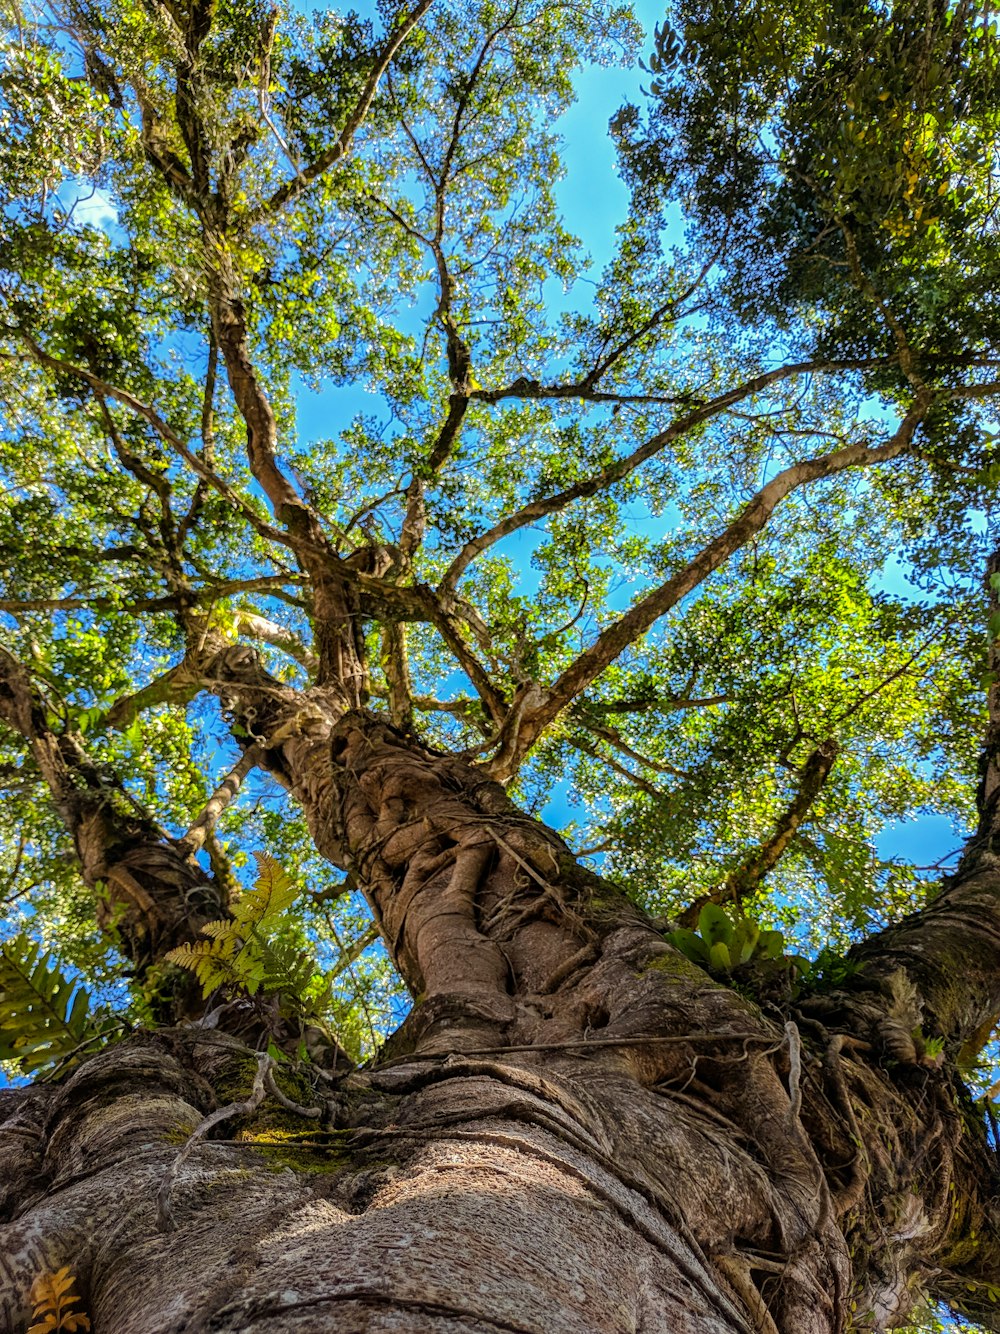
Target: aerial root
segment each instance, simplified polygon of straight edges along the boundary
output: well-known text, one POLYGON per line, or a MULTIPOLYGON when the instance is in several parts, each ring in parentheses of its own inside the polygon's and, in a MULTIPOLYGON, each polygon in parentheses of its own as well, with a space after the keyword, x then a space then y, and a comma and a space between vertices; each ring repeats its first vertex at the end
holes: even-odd
POLYGON ((726 1283, 750 1314, 757 1334, 781 1334, 772 1317, 760 1293, 750 1277, 750 1265, 735 1256, 714 1255, 712 1259, 713 1264, 721 1273, 726 1283))
POLYGON ((790 1020, 785 1023, 785 1032, 788 1045, 790 1069, 789 1076, 789 1095, 790 1103, 788 1115, 789 1126, 794 1130, 798 1124, 801 1111, 802 1101, 801 1080, 802 1062, 801 1058, 802 1052, 800 1035, 795 1023, 790 1020))
POLYGON ((256 1053, 257 1069, 250 1095, 244 1100, 228 1104, 208 1114, 197 1126, 173 1161, 164 1178, 157 1196, 157 1229, 162 1232, 173 1231, 176 1226, 171 1201, 171 1196, 181 1168, 197 1143, 216 1125, 238 1116, 251 1116, 256 1112, 269 1092, 286 1109, 313 1120, 322 1115, 322 1107, 302 1107, 282 1093, 274 1081, 273 1072, 275 1061, 267 1052, 256 1053))

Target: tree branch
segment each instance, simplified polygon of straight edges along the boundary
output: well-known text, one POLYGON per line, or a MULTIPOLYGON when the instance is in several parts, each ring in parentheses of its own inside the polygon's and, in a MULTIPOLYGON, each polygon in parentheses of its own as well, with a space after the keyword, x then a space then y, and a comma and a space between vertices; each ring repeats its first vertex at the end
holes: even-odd
MULTIPOLYGON (((1000 1015, 1000 641, 991 635, 989 666, 992 679, 987 691, 988 726, 980 763, 980 779, 977 793, 978 825, 966 844, 955 874, 944 878, 940 893, 922 910, 860 943, 851 954, 862 965, 856 982, 859 989, 877 988, 884 991, 898 971, 915 987, 929 1025, 946 1039, 963 1063, 971 1063, 991 1035, 1000 1015)), ((991 581, 1000 573, 1000 553, 995 551, 987 565, 988 606, 994 616, 1000 608, 1000 594, 991 581)))
MULTIPOLYGON (((84 881, 91 889, 106 888, 96 899, 97 920, 101 928, 116 936, 140 976, 170 949, 195 937, 202 922, 225 915, 225 900, 217 885, 207 877, 185 847, 165 834, 125 791, 112 771, 91 761, 76 732, 56 733, 49 724, 45 703, 23 665, 0 648, 0 719, 25 738, 62 820, 73 839, 84 881)), ((192 1003, 199 988, 192 987, 192 1003)))
POLYGON ((259 640, 281 650, 298 663, 312 676, 318 669, 318 658, 291 630, 262 616, 258 613, 246 608, 237 608, 235 614, 236 627, 238 632, 259 640))
MULTIPOLYGON (((630 454, 613 462, 591 477, 575 483, 562 491, 525 505, 464 545, 447 570, 440 584, 441 590, 453 590, 469 565, 485 550, 503 538, 537 520, 564 508, 575 500, 593 495, 622 480, 637 468, 691 430, 723 412, 734 404, 754 395, 773 384, 798 375, 817 374, 840 369, 859 369, 877 364, 872 362, 802 362, 787 365, 751 378, 678 418, 663 431, 653 436, 630 454)), ((533 388, 525 380, 498 391, 473 391, 470 397, 492 401, 508 396, 539 398, 587 398, 586 384, 533 388)), ((888 364, 894 359, 888 359, 881 364, 888 364)))
POLYGON ((429 9, 433 0, 420 0, 413 11, 400 25, 385 44, 369 76, 358 100, 338 138, 321 154, 272 194, 265 206, 265 211, 274 212, 298 198, 310 185, 350 152, 355 134, 365 120, 382 78, 400 47, 423 16, 429 9))
POLYGON ((177 845, 198 852, 213 835, 220 816, 236 797, 243 782, 252 769, 259 763, 262 755, 258 746, 250 746, 243 754, 238 762, 217 788, 197 818, 177 845))
POLYGON ((633 699, 603 700, 585 699, 580 701, 581 717, 588 715, 648 712, 658 712, 662 713, 715 706, 731 702, 734 696, 726 694, 720 694, 701 698, 684 696, 656 698, 637 697, 633 699))
POLYGON ((577 734, 569 737, 570 744, 579 751, 606 765, 640 790, 659 801, 664 801, 666 794, 654 784, 640 774, 635 773, 610 756, 604 754, 598 746, 588 739, 577 734))
POLYGON ((285 591, 285 584, 302 582, 302 576, 286 574, 238 580, 221 580, 199 589, 191 589, 182 594, 170 594, 142 599, 126 604, 110 596, 85 597, 73 595, 55 598, 0 599, 0 612, 17 615, 35 611, 68 611, 86 609, 102 611, 120 611, 130 615, 179 610, 183 605, 188 607, 215 603, 226 597, 245 592, 262 592, 301 607, 300 602, 285 591))
MULTIPOLYGON (((685 780, 691 776, 683 770, 668 763, 654 760, 634 749, 621 735, 617 730, 606 725, 596 725, 582 717, 583 725, 596 736, 641 765, 661 774, 685 780)), ((580 716, 571 711, 574 717, 580 716)))
POLYGON ((819 744, 808 757, 799 774, 799 787, 791 801, 779 817, 770 836, 761 844, 749 852, 720 885, 697 899, 678 916, 680 926, 690 927, 696 925, 700 911, 708 903, 739 903, 753 894, 767 875, 777 864, 803 822, 829 776, 840 748, 835 738, 829 738, 819 744))
POLYGON ((382 626, 382 664, 388 687, 387 695, 391 720, 396 727, 404 731, 412 730, 414 704, 406 641, 406 628, 403 623, 388 621, 382 626))
MULTIPOLYGON (((569 666, 535 706, 525 711, 521 720, 518 739, 512 753, 520 761, 548 725, 635 640, 765 527, 777 505, 790 493, 810 483, 853 468, 866 467, 889 461, 907 451, 914 432, 927 410, 931 397, 919 395, 890 440, 879 446, 858 444, 787 467, 762 487, 738 517, 700 551, 683 569, 643 598, 599 635, 594 643, 569 666)), ((487 770, 500 781, 511 776, 514 769, 494 763, 487 770)))
POLYGON ((150 406, 129 391, 109 383, 82 367, 66 362, 47 353, 25 333, 15 330, 10 332, 24 343, 38 364, 77 377, 90 385, 97 395, 117 401, 128 407, 147 422, 162 440, 178 453, 196 475, 217 491, 246 518, 260 535, 285 546, 294 548, 295 544, 288 534, 268 523, 204 462, 195 455, 163 418, 150 406))
POLYGON ((120 698, 108 709, 100 720, 98 725, 120 730, 126 728, 143 712, 160 704, 188 704, 204 687, 204 682, 192 663, 187 658, 131 694, 120 698))

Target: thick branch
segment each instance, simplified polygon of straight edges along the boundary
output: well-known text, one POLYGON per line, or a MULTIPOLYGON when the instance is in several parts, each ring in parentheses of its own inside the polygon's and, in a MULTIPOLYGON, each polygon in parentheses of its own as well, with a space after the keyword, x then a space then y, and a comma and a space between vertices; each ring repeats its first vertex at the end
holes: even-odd
POLYGON ((293 632, 249 609, 239 608, 235 614, 235 621, 238 632, 259 640, 280 650, 297 662, 312 676, 318 669, 318 658, 293 632))
POLYGON ((394 725, 404 731, 412 730, 414 704, 407 649, 405 624, 389 621, 382 627, 383 668, 388 687, 387 694, 390 716, 394 725))
POLYGON ((414 553, 422 543, 426 526, 425 505, 426 482, 437 475, 451 454, 459 435, 470 400, 465 392, 457 392, 450 394, 448 413, 429 455, 421 467, 420 474, 413 477, 406 490, 407 507, 402 527, 399 546, 400 554, 404 566, 408 566, 414 553))
POLYGON ((27 671, 7 652, 0 649, 0 718, 26 740, 56 807, 75 845, 84 881, 91 889, 107 888, 95 899, 98 923, 115 936, 140 976, 169 950, 195 937, 202 922, 224 915, 225 907, 218 887, 203 872, 186 847, 166 835, 124 790, 114 774, 90 760, 78 735, 67 731, 57 735, 48 724, 46 708, 27 671))
POLYGON ((186 658, 132 694, 118 698, 100 720, 102 726, 120 730, 129 726, 141 713, 160 704, 180 705, 190 703, 203 687, 202 679, 190 661, 186 658))
MULTIPOLYGON (((515 754, 521 759, 549 724, 634 641, 765 527, 777 505, 792 492, 810 483, 852 468, 872 466, 891 460, 907 450, 915 430, 926 411, 929 399, 920 397, 911 408, 890 440, 878 447, 859 444, 790 466, 767 483, 728 527, 701 550, 683 569, 641 600, 600 634, 594 643, 570 665, 545 694, 541 703, 523 713, 515 754)), ((515 771, 505 766, 502 774, 495 765, 489 771, 500 780, 515 771)))
MULTIPOLYGON (((993 639, 990 652, 990 666, 995 678, 987 693, 989 723, 980 765, 980 781, 977 797, 979 826, 967 843, 955 875, 944 879, 941 892, 922 910, 863 942, 852 953, 863 965, 857 986, 890 986, 894 974, 904 975, 915 988, 928 1028, 947 1038, 955 1049, 964 1048, 963 1059, 970 1062, 987 1041, 1000 1015, 1000 684, 995 675, 1000 665, 1000 644, 993 639)), ((989 560, 988 577, 1000 573, 1000 551, 989 560)), ((991 588, 990 607, 998 609, 998 594, 991 588)))
POLYGON ((288 529, 288 537, 283 539, 304 557, 308 558, 310 548, 325 553, 328 546, 319 518, 280 469, 277 460, 277 424, 272 405, 259 377, 251 355, 240 280, 226 235, 206 229, 204 239, 214 337, 223 359, 234 400, 247 428, 247 456, 251 472, 266 496, 276 519, 288 529))
POLYGON ((433 622, 450 650, 478 693, 488 714, 497 726, 501 726, 507 716, 507 704, 502 694, 493 683, 488 673, 470 649, 454 619, 435 605, 433 609, 433 622))
POLYGON ((708 903, 740 902, 754 893, 768 873, 775 867, 803 822, 829 776, 839 750, 836 740, 830 737, 814 749, 801 769, 799 787, 791 801, 779 817, 769 837, 746 855, 740 863, 719 886, 695 900, 678 918, 681 926, 694 926, 701 910, 708 903))
POLYGON ((236 797, 243 782, 260 759, 260 750, 255 746, 251 746, 244 753, 238 762, 217 788, 195 821, 178 844, 195 852, 200 850, 213 835, 220 816, 236 797))
MULTIPOLYGON (((503 519, 492 528, 466 543, 445 573, 441 584, 442 590, 453 590, 469 565, 485 550, 512 533, 567 506, 574 501, 600 492, 620 481, 685 434, 725 411, 734 404, 759 393, 774 383, 801 375, 822 373, 833 370, 866 368, 874 362, 804 362, 787 365, 754 377, 686 413, 625 457, 611 463, 592 476, 575 483, 562 491, 528 504, 503 519)), ((508 396, 539 398, 589 398, 591 394, 586 382, 545 388, 527 381, 519 381, 503 390, 474 392, 471 397, 493 402, 508 396)))

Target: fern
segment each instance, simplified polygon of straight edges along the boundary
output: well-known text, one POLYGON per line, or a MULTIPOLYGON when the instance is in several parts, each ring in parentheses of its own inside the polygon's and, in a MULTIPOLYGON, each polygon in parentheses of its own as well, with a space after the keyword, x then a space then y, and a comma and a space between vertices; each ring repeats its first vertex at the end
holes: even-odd
MULTIPOLYGON (((165 955, 167 960, 194 973, 201 985, 204 997, 222 986, 233 986, 246 985, 248 970, 238 965, 236 958, 240 944, 239 937, 226 935, 222 939, 202 940, 176 947, 165 955)), ((203 927, 203 931, 211 927, 231 924, 212 922, 203 927)))
POLYGON ((33 1322, 26 1334, 80 1334, 91 1329, 91 1322, 85 1313, 68 1309, 81 1302, 81 1297, 72 1290, 77 1280, 68 1265, 53 1273, 39 1275, 33 1283, 30 1296, 33 1306, 33 1322))
POLYGON ((256 851, 254 855, 258 866, 258 875, 253 890, 243 895, 233 908, 233 916, 238 922, 260 926, 274 921, 292 907, 297 896, 297 886, 276 860, 266 853, 256 851))
POLYGON ((109 1028, 91 1014, 89 993, 75 981, 66 977, 48 952, 23 932, 0 945, 0 1060, 17 1062, 24 1074, 33 1074, 50 1065, 76 1055, 92 1041, 105 1037, 109 1028))
POLYGON ((322 1008, 322 1000, 332 989, 317 970, 316 960, 306 951, 300 950, 287 940, 268 941, 264 949, 265 972, 263 982, 264 989, 270 992, 281 990, 295 996, 304 1005, 311 1009, 322 1008))
POLYGON ((274 859, 257 851, 258 876, 253 889, 248 891, 233 905, 231 918, 207 922, 200 930, 209 938, 178 947, 167 954, 166 959, 196 974, 206 997, 219 988, 244 990, 249 994, 282 992, 305 1000, 316 977, 316 966, 310 956, 287 942, 269 938, 294 902, 297 892, 294 882, 274 859))

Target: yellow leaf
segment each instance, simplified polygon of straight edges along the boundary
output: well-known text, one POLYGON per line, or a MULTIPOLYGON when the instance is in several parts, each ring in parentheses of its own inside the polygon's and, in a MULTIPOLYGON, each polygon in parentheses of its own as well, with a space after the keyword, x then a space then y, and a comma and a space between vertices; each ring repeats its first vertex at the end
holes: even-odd
POLYGON ((89 1316, 81 1312, 71 1312, 68 1308, 81 1301, 80 1296, 72 1291, 77 1279, 69 1266, 65 1266, 51 1274, 42 1273, 35 1278, 30 1291, 30 1298, 34 1306, 33 1314, 34 1322, 27 1334, 77 1334, 91 1330, 89 1316))
POLYGON ((55 1314, 51 1313, 42 1320, 32 1325, 27 1332, 27 1334, 47 1334, 56 1329, 57 1317, 55 1314))
POLYGON ((56 1294, 54 1290, 56 1282, 67 1272, 65 1267, 55 1273, 43 1273, 38 1275, 32 1283, 30 1294, 31 1300, 37 1304, 44 1302, 52 1302, 56 1294))

